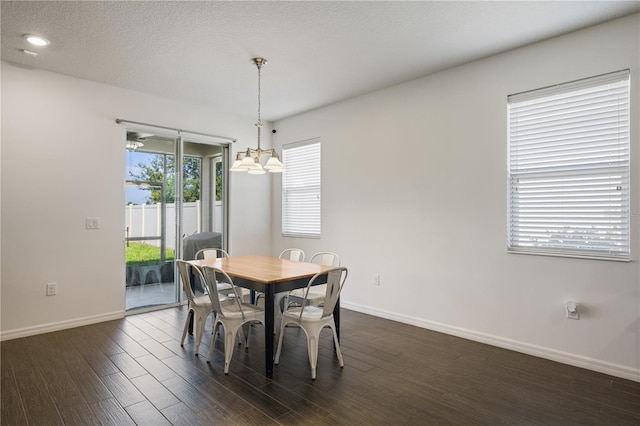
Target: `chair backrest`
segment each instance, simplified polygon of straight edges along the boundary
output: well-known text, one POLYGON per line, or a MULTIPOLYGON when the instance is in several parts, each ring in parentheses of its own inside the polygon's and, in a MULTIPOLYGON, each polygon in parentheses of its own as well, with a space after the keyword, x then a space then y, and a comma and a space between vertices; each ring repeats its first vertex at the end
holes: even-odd
POLYGON ((311 288, 320 277, 326 274, 327 278, 326 289, 322 318, 326 318, 332 314, 346 280, 348 273, 347 267, 336 267, 325 272, 319 273, 312 277, 307 286, 304 293, 304 299, 300 313, 300 318, 302 317, 305 307, 310 306, 306 302, 308 293, 311 288))
POLYGON ((329 266, 336 267, 340 267, 340 260, 339 256, 335 253, 331 252, 320 252, 315 254, 311 258, 310 263, 314 263, 329 266))
POLYGON ((294 261, 304 262, 305 256, 305 254, 303 250, 296 248, 289 248, 282 251, 279 256, 280 259, 286 259, 294 261))
POLYGON ((176 260, 176 264, 178 265, 179 272, 184 290, 190 303, 195 303, 195 294, 192 285, 190 272, 192 271, 200 280, 201 284, 205 282, 203 277, 202 272, 199 268, 183 260, 176 260))
POLYGON ((229 257, 229 255, 224 249, 220 248, 205 248, 200 250, 195 254, 194 259, 218 259, 222 258, 229 257))
POLYGON ((223 304, 221 303, 218 291, 218 282, 231 284, 232 290, 235 295, 232 299, 234 300, 244 320, 245 316, 242 306, 240 295, 241 295, 240 290, 233 283, 232 279, 223 271, 215 267, 203 266, 202 268, 204 275, 204 281, 208 289, 208 294, 214 309, 220 317, 224 317, 226 312, 228 312, 228 305, 223 304))

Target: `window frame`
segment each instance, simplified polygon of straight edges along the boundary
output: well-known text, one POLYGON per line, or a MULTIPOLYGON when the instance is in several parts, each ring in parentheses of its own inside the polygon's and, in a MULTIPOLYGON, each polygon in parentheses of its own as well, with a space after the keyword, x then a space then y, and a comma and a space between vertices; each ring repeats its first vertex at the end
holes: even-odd
POLYGON ((321 143, 319 138, 306 140, 283 145, 283 161, 285 168, 282 177, 282 198, 281 229, 283 237, 312 238, 316 239, 321 237, 321 163, 321 143), (291 204, 293 197, 297 197, 295 204, 291 204), (299 163, 304 162, 304 169, 299 163), (292 182, 293 178, 299 182, 292 182))
POLYGON ((508 140, 507 177, 507 252, 512 253, 623 261, 631 261, 630 200, 631 196, 630 127, 630 73, 628 69, 508 96, 507 101, 508 140), (602 107, 601 97, 611 101, 607 109, 602 107), (582 106, 576 115, 574 105, 582 106))

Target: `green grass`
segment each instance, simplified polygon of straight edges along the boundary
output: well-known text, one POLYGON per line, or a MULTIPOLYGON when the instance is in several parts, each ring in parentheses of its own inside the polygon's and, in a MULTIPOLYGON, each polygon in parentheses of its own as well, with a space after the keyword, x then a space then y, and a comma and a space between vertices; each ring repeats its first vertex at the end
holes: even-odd
MULTIPOLYGON (((139 265, 159 263, 160 261, 160 248, 143 243, 130 243, 126 248, 126 265, 139 265)), ((175 254, 174 250, 166 249, 166 261, 171 261, 175 259, 175 254)))

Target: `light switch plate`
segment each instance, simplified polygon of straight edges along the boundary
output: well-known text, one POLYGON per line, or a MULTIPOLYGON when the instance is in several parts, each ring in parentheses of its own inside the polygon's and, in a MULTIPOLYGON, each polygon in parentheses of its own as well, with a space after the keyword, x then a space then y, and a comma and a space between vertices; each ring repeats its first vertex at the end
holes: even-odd
POLYGON ((57 293, 57 284, 55 283, 47 283, 46 286, 46 295, 49 296, 55 296, 57 293))
POLYGON ((90 217, 86 218, 86 229, 100 229, 100 218, 98 217, 90 217))

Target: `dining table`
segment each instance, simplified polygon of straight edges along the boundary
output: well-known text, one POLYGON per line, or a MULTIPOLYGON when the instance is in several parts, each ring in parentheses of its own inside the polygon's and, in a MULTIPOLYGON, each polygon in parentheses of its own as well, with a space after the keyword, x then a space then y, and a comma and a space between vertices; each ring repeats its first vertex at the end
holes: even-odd
MULTIPOLYGON (((248 289, 254 292, 260 292, 264 293, 265 322, 264 327, 266 376, 272 379, 274 360, 275 302, 275 294, 306 287, 313 276, 331 270, 332 266, 281 259, 267 256, 249 255, 247 256, 234 256, 218 259, 211 259, 191 260, 190 263, 199 267, 207 266, 217 268, 227 273, 232 279, 234 285, 248 289)), ((339 337, 340 317, 340 305, 338 300, 333 313, 337 332, 339 337)), ((327 283, 327 274, 319 276, 314 285, 327 283)))

